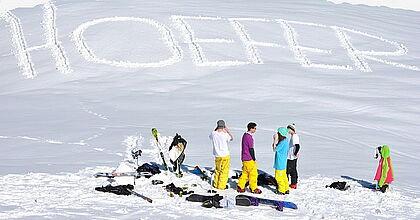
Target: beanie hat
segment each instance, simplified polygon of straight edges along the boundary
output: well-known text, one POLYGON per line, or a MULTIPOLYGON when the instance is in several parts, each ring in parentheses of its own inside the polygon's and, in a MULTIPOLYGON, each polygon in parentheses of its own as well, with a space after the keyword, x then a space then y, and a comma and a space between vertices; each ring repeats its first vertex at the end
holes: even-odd
POLYGON ((281 134, 279 135, 286 137, 289 131, 287 128, 281 127, 277 129, 277 132, 281 134))
POLYGON ((217 120, 217 129, 222 128, 226 127, 225 126, 225 122, 223 120, 219 120, 218 122, 217 120))
POLYGON ((293 122, 292 124, 290 124, 286 127, 289 129, 295 132, 296 132, 296 126, 293 122))

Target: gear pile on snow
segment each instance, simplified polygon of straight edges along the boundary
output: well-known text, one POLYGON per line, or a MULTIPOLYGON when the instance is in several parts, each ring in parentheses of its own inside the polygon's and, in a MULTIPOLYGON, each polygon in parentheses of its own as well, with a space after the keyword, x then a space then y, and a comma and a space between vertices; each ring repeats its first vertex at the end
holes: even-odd
POLYGON ((195 192, 193 191, 187 191, 180 187, 177 187, 173 184, 175 183, 170 183, 172 184, 167 184, 169 185, 164 186, 167 191, 170 192, 171 192, 180 196, 190 194, 195 192))

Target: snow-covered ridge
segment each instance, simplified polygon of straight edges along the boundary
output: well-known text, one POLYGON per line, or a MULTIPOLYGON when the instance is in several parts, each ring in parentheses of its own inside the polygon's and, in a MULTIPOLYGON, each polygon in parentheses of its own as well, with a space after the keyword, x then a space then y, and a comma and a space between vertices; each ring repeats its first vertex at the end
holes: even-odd
POLYGON ((3 11, 8 11, 13 10, 19 8, 31 8, 41 4, 43 4, 49 1, 50 0, 0 0, 0 12, 3 11))
POLYGON ((345 3, 354 4, 361 4, 371 6, 384 6, 392 8, 410 10, 416 11, 420 11, 420 2, 417 0, 326 0, 337 4, 345 3))

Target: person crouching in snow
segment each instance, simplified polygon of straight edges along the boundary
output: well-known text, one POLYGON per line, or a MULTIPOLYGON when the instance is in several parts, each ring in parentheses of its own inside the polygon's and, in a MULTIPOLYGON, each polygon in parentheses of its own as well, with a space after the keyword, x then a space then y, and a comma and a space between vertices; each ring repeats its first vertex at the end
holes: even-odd
POLYGON ((214 176, 214 187, 217 189, 224 189, 228 188, 227 184, 228 180, 228 176, 230 167, 230 154, 227 143, 233 140, 233 137, 228 128, 223 120, 217 121, 217 126, 215 130, 208 136, 212 142, 213 148, 213 153, 215 157, 215 164, 216 168, 214 176))
POLYGON ((394 176, 393 171, 390 155, 390 151, 389 146, 385 145, 377 147, 377 151, 374 159, 378 158, 378 152, 380 153, 381 157, 380 161, 379 162, 376 174, 374 180, 377 180, 380 191, 384 193, 389 188, 388 184, 392 182, 394 180, 394 176))
POLYGON ((256 123, 250 122, 247 126, 248 131, 244 133, 242 139, 242 145, 241 158, 243 166, 242 167, 242 173, 238 181, 237 188, 237 192, 245 192, 245 184, 249 178, 249 185, 251 192, 256 194, 260 194, 263 192, 257 188, 258 168, 255 155, 254 146, 254 140, 252 134, 256 132, 257 127, 256 123))
POLYGON ((277 134, 274 134, 273 137, 274 140, 272 146, 275 153, 274 167, 275 171, 275 177, 277 184, 277 189, 276 193, 282 195, 289 194, 289 183, 286 171, 287 160, 289 148, 289 141, 287 137, 286 137, 289 132, 288 128, 281 127, 277 129, 277 134))

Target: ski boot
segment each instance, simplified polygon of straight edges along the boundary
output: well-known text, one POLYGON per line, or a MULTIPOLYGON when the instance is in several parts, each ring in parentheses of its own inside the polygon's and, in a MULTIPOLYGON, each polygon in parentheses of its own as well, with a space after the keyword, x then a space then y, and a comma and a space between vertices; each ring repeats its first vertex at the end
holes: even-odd
POLYGON ((388 189, 389 188, 388 184, 384 184, 383 186, 378 189, 383 193, 385 193, 388 189))
POLYGON ((260 194, 263 192, 259 189, 257 188, 254 190, 250 192, 256 194, 260 194))
POLYGON ((239 193, 244 193, 246 190, 239 187, 238 186, 236 191, 239 193))

